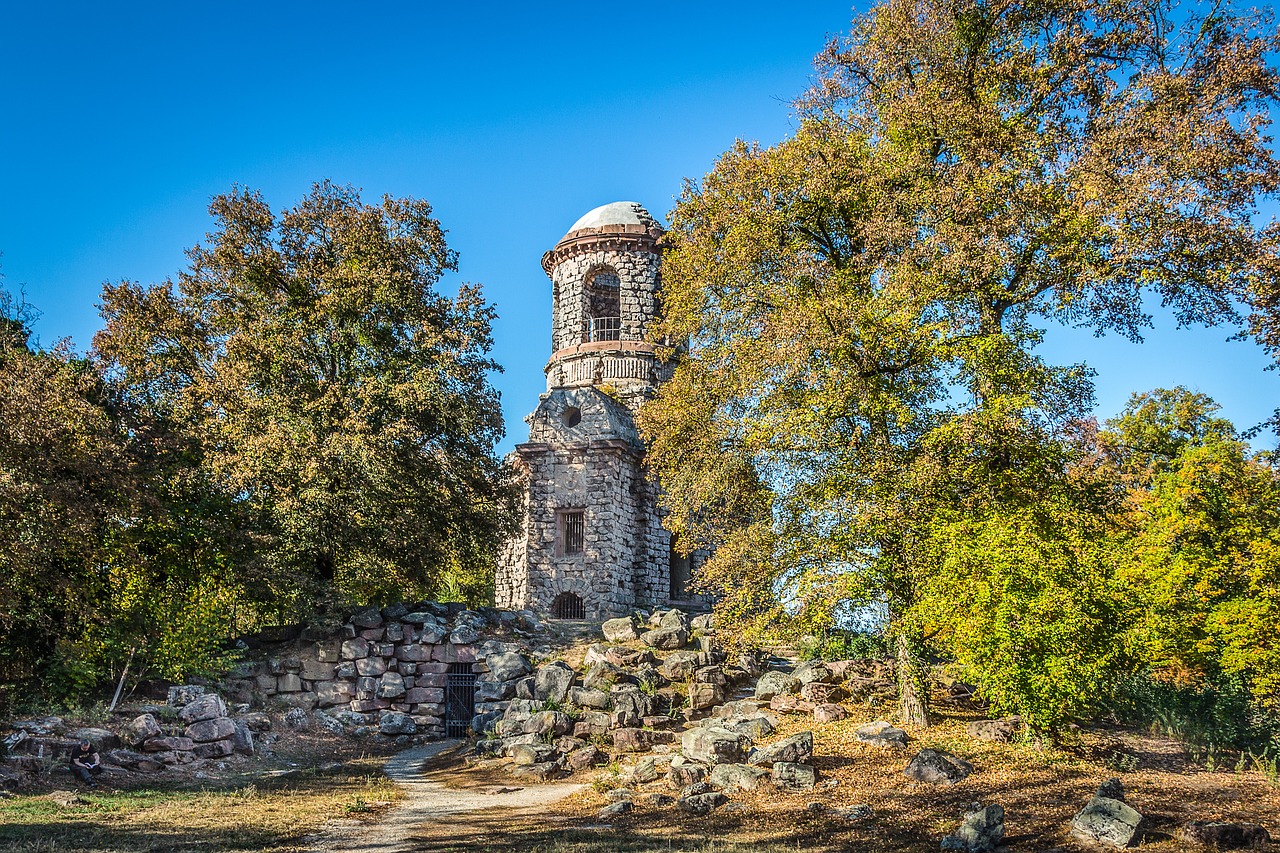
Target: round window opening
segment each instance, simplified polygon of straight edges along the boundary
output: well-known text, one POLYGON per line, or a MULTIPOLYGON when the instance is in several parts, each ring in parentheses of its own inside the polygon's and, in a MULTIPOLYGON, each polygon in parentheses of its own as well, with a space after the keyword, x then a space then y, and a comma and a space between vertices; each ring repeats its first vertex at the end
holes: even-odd
POLYGON ((575 427, 580 423, 582 418, 580 409, 578 407, 570 406, 565 408, 562 414, 562 419, 565 425, 569 427, 575 427))

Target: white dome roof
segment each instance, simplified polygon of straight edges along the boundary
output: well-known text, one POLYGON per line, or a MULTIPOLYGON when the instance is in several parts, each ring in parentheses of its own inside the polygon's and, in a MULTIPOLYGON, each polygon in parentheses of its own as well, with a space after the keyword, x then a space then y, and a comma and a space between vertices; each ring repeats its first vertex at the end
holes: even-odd
POLYGON ((598 228, 612 226, 639 225, 645 228, 655 227, 662 228, 661 224, 639 203, 627 201, 619 201, 600 206, 588 212, 573 224, 568 233, 587 228, 598 228))

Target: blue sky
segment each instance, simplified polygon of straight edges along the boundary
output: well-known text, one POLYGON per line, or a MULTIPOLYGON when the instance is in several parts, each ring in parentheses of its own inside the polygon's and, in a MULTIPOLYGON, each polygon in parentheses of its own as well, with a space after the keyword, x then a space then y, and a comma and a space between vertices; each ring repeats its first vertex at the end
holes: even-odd
MULTIPOLYGON (((0 272, 44 313, 36 329, 43 343, 68 335, 84 348, 99 325, 95 303, 104 280, 161 281, 184 266, 183 249, 200 240, 209 226, 207 200, 237 182, 261 190, 275 209, 292 204, 321 177, 356 185, 370 201, 387 192, 430 200, 461 257, 457 281, 480 282, 498 309, 494 355, 507 371, 497 378, 509 430, 502 451, 528 436, 522 418, 537 404, 550 343, 550 284, 539 267, 541 254, 587 209, 614 200, 637 200, 664 220, 685 177, 699 177, 737 137, 775 143, 793 127, 789 101, 806 86, 825 37, 845 29, 852 13, 846 2, 744 3, 366 4, 307 3, 3 4, 0 15, 0 272)), ((1160 318, 1143 346, 1069 330, 1052 332, 1043 352, 1052 362, 1085 361, 1098 370, 1099 414, 1115 414, 1133 390, 1184 384, 1214 396, 1239 426, 1261 422, 1280 402, 1280 379, 1253 343, 1226 343, 1229 330, 1177 330, 1160 318)))

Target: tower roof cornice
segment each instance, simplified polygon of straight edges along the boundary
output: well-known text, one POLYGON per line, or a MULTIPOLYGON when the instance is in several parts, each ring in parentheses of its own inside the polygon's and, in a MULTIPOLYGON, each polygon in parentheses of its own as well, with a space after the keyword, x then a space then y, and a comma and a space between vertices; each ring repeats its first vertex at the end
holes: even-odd
POLYGON ((581 217, 557 243, 555 247, 543 255, 542 264, 544 271, 550 276, 555 266, 567 258, 586 251, 617 249, 644 249, 657 252, 658 241, 665 232, 657 220, 636 202, 614 202, 594 209, 581 217))

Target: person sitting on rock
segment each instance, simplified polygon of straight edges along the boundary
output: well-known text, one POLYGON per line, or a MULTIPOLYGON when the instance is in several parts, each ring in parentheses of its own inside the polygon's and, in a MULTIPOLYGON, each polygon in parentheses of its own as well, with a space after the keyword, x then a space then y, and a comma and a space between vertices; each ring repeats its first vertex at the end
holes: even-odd
POLYGON ((102 772, 98 752, 89 740, 85 739, 80 741, 71 751, 70 758, 72 769, 78 775, 82 782, 91 787, 96 787, 97 783, 93 776, 102 772))

